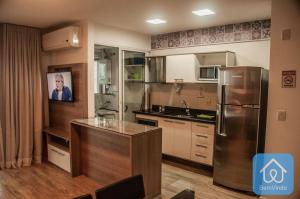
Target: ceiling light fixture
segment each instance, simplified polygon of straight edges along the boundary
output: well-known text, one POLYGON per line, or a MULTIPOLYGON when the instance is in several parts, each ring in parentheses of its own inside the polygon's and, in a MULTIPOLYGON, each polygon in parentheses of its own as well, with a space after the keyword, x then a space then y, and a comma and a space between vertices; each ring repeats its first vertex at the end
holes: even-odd
POLYGON ((215 14, 215 12, 209 9, 204 9, 200 10, 192 11, 193 14, 200 16, 204 16, 211 15, 215 14))
POLYGON ((161 24, 166 23, 166 21, 161 19, 150 19, 145 21, 148 23, 155 24, 161 24))

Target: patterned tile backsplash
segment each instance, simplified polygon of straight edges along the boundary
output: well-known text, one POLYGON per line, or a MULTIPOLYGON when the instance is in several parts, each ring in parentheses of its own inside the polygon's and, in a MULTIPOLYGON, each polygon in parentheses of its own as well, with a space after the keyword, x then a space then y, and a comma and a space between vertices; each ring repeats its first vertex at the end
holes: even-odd
POLYGON ((151 36, 151 49, 164 49, 171 48, 188 47, 195 46, 216 44, 227 43, 242 42, 260 40, 265 40, 270 38, 271 20, 267 19, 265 20, 261 20, 241 23, 235 24, 230 24, 205 28, 169 33, 151 36))

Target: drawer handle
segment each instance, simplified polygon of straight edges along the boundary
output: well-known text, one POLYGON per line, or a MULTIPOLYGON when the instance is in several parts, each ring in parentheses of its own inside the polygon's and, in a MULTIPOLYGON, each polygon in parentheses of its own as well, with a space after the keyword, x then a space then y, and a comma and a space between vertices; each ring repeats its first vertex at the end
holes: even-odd
POLYGON ((196 125, 196 126, 205 128, 209 128, 209 126, 203 125, 196 125))
POLYGON ((196 135, 197 137, 208 138, 208 136, 200 135, 196 134, 198 135, 196 135))
POLYGON ((183 124, 184 125, 186 123, 182 122, 175 121, 167 120, 163 120, 166 122, 179 124, 183 124))
POLYGON ((62 156, 64 156, 66 155, 54 149, 49 149, 52 151, 62 156))
POLYGON ((174 79, 177 84, 177 82, 180 83, 184 81, 184 79, 180 78, 176 78, 174 79))
POLYGON ((196 145, 197 147, 208 148, 208 147, 203 145, 197 144, 196 145))
POLYGON ((173 123, 173 121, 167 120, 163 120, 166 122, 173 123))
POLYGON ((196 156, 204 158, 208 158, 206 156, 198 154, 195 154, 196 156))

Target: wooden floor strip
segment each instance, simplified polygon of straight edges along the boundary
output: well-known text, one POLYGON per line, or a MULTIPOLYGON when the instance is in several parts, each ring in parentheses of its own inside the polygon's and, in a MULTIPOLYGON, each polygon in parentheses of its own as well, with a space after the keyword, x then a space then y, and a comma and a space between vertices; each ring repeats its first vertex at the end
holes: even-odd
MULTIPOLYGON (((57 199, 68 199, 88 193, 94 194, 95 190, 103 186, 84 176, 73 178, 66 172, 49 163, 45 163, 38 165, 16 169, 0 170, 0 199, 57 199)), ((195 191, 196 198, 203 199, 253 199, 257 197, 250 196, 221 187, 213 185, 212 178, 209 173, 201 174, 202 172, 189 171, 167 163, 162 163, 162 194, 155 199, 168 199, 187 188, 195 191)))

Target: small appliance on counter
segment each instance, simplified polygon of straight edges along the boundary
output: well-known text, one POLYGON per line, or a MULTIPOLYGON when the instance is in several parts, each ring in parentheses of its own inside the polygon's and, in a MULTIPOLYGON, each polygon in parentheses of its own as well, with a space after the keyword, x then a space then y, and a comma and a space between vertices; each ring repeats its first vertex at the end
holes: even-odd
POLYGON ((268 85, 268 71, 259 67, 227 67, 219 69, 218 93, 217 116, 214 155, 214 167, 213 180, 215 184, 220 184, 224 186, 243 191, 252 192, 252 159, 255 154, 264 152, 265 132, 267 107, 268 85))

